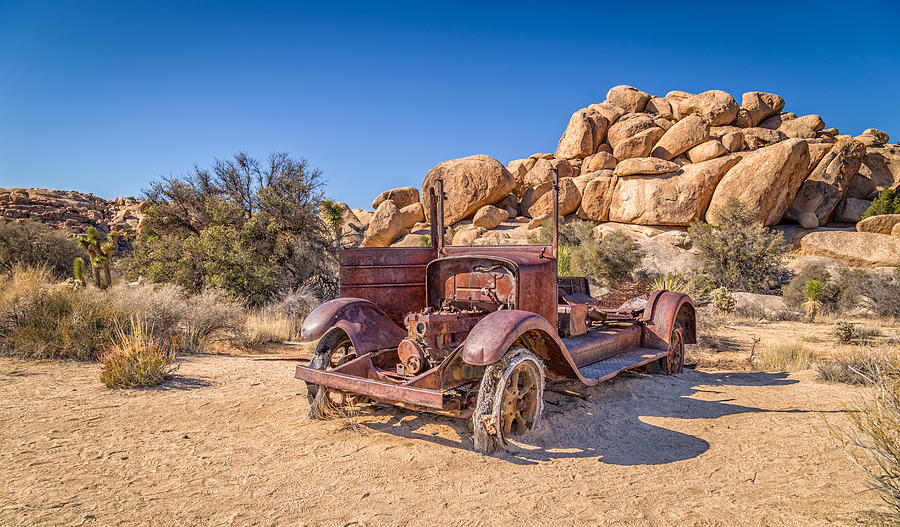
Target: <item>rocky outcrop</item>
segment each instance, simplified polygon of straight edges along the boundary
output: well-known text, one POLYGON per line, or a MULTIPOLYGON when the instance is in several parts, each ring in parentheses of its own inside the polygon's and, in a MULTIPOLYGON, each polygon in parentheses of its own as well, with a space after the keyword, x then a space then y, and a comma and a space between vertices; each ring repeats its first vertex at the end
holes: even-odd
POLYGON ((609 220, 624 223, 651 225, 678 225, 685 226, 703 217, 718 182, 726 171, 740 162, 740 155, 734 155, 696 164, 690 164, 675 172, 654 176, 635 176, 619 179, 613 192, 609 210, 609 220))
POLYGON ((678 105, 677 118, 682 119, 691 114, 697 114, 713 126, 726 125, 732 123, 737 116, 739 108, 734 98, 726 92, 719 90, 709 90, 688 98, 678 105))
POLYGON ((0 217, 15 221, 32 221, 46 225, 52 228, 68 230, 75 234, 81 234, 88 226, 93 226, 104 232, 117 231, 121 233, 123 241, 131 241, 136 234, 147 205, 138 199, 118 197, 111 201, 93 195, 72 191, 52 190, 36 188, 26 189, 17 188, 9 189, 0 188, 0 217))
POLYGON ((676 163, 653 157, 642 157, 640 158, 632 158, 624 160, 615 167, 614 174, 620 176, 641 175, 662 174, 672 172, 679 170, 680 166, 676 163))
MULTIPOLYGON (((452 224, 473 214, 482 206, 497 202, 516 188, 516 180, 502 164, 492 157, 485 155, 475 155, 469 157, 442 162, 427 173, 422 185, 421 196, 428 196, 437 179, 442 179, 445 197, 444 207, 447 224, 452 224)), ((426 217, 430 217, 430 201, 425 198, 423 205, 426 217)))
POLYGON ((842 138, 836 142, 830 152, 825 155, 802 184, 793 201, 786 212, 785 217, 796 220, 801 213, 808 212, 815 214, 818 220, 818 225, 825 225, 836 207, 843 198, 853 179, 858 172, 866 149, 860 142, 850 138, 842 138))
POLYGON ((784 99, 776 94, 761 92, 748 92, 743 94, 741 108, 746 111, 747 119, 747 124, 744 126, 754 127, 766 119, 781 112, 785 105, 784 99))
POLYGON ((710 136, 710 128, 708 120, 696 115, 689 115, 677 123, 664 133, 656 144, 651 153, 655 157, 667 160, 671 159, 695 146, 707 141, 710 136))
POLYGON ((741 161, 728 171, 716 187, 705 220, 712 224, 718 223, 718 214, 731 199, 735 199, 758 211, 758 217, 762 223, 769 226, 777 224, 792 201, 805 177, 809 162, 809 145, 801 139, 790 139, 746 155, 741 161))
POLYGON ((900 238, 884 234, 865 232, 825 231, 811 233, 803 237, 800 242, 802 254, 832 258, 855 267, 900 267, 900 238))

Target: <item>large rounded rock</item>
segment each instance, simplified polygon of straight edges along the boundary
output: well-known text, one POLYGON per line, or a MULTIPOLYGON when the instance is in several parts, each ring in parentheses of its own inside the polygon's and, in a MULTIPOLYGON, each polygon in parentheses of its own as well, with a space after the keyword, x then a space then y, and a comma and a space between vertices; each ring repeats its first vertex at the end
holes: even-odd
POLYGON ((789 219, 798 219, 801 213, 810 212, 816 215, 819 226, 827 223, 835 208, 844 196, 852 180, 859 170, 862 159, 865 153, 865 147, 859 142, 851 138, 842 138, 836 142, 830 152, 825 155, 802 184, 785 215, 789 219))
POLYGON ((686 114, 682 109, 682 105, 694 95, 690 93, 676 90, 677 91, 671 91, 665 95, 665 100, 670 103, 673 113, 673 117, 677 118, 686 114))
POLYGON ((619 176, 626 176, 643 174, 644 175, 661 174, 678 171, 680 168, 679 164, 653 157, 642 157, 640 158, 634 158, 626 159, 619 163, 615 168, 614 173, 619 176))
POLYGON ((398 208, 402 208, 413 203, 420 201, 419 190, 414 187, 408 186, 406 187, 395 188, 383 192, 373 201, 372 206, 373 209, 377 209, 384 200, 392 200, 398 208))
POLYGON ((594 153, 598 145, 605 139, 608 123, 607 119, 594 109, 586 108, 577 111, 572 115, 565 131, 559 141, 555 157, 560 158, 584 158, 594 153))
POLYGON ((689 115, 678 122, 663 134, 651 152, 652 156, 667 160, 671 159, 695 146, 708 140, 710 136, 710 127, 708 121, 698 115, 689 115))
POLYGON ((851 223, 855 224, 861 221, 863 215, 872 203, 871 201, 845 197, 838 205, 835 210, 833 216, 832 221, 839 223, 851 223))
POLYGON ((613 188, 617 178, 609 171, 603 171, 588 182, 583 191, 580 205, 577 211, 577 215, 579 218, 596 222, 606 222, 609 218, 609 212, 613 188))
POLYGON ((856 227, 858 232, 869 232, 883 234, 891 234, 892 231, 895 225, 900 224, 900 214, 886 214, 882 215, 871 216, 858 222, 856 227))
POLYGON ((872 138, 871 145, 865 145, 868 146, 879 146, 888 143, 889 139, 889 135, 885 132, 881 130, 875 129, 865 129, 862 135, 867 136, 872 138))
POLYGON ((604 152, 599 152, 584 159, 581 168, 581 173, 585 174, 601 170, 610 169, 610 170, 615 168, 618 162, 616 158, 612 154, 604 152))
POLYGON ((664 98, 656 97, 652 97, 647 103, 644 111, 648 113, 654 114, 662 118, 669 119, 673 119, 674 116, 671 104, 664 98))
POLYGON ((732 95, 720 90, 709 90, 693 96, 679 104, 677 117, 681 119, 691 114, 696 114, 702 117, 713 126, 726 125, 734 121, 740 108, 732 95))
POLYGON ((821 231, 811 233, 803 237, 800 242, 801 247, 800 254, 832 258, 855 267, 900 267, 900 238, 884 234, 865 232, 839 231, 821 231))
POLYGON ((778 131, 783 133, 787 138, 815 138, 818 131, 824 129, 825 124, 821 117, 814 114, 810 114, 783 122, 778 128, 778 131))
POLYGON ((737 199, 756 212, 761 223, 769 226, 777 224, 792 201, 807 174, 809 159, 808 143, 800 139, 790 139, 743 156, 742 160, 728 171, 715 189, 706 217, 706 221, 713 224, 718 224, 718 214, 731 199, 737 199))
POLYGON ((423 182, 421 195, 426 198, 423 202, 426 217, 430 217, 430 200, 427 198, 437 179, 442 179, 446 197, 444 207, 446 224, 452 224, 470 216, 482 206, 497 202, 516 188, 515 178, 498 160, 486 155, 476 155, 442 162, 427 173, 423 182))
POLYGON ((693 163, 698 163, 719 157, 728 153, 728 150, 724 147, 722 143, 717 140, 713 139, 700 144, 689 149, 686 154, 689 160, 693 163))
POLYGON ((408 230, 418 223, 425 221, 424 213, 422 205, 420 202, 415 202, 399 209, 400 218, 404 229, 408 230))
POLYGON ((613 150, 613 155, 616 159, 621 160, 637 157, 648 157, 653 147, 665 133, 663 129, 659 127, 654 127, 646 129, 618 144, 613 150))
POLYGON ((516 181, 518 187, 524 187, 524 183, 526 174, 535 164, 536 160, 531 158, 519 159, 511 161, 507 166, 507 170, 512 174, 516 181))
POLYGON ((614 124, 610 126, 607 135, 607 141, 614 150, 617 146, 640 133, 649 129, 660 128, 651 115, 643 113, 631 113, 623 116, 614 124))
MULTIPOLYGON (((558 214, 564 216, 576 211, 581 200, 581 195, 571 177, 559 180, 559 205, 558 214)), ((548 182, 543 185, 549 185, 549 188, 539 190, 540 196, 527 209, 527 215, 533 218, 552 213, 553 201, 552 182, 548 182)))
POLYGON ((616 122, 624 115, 628 112, 623 108, 610 102, 606 101, 605 102, 592 104, 588 108, 597 112, 607 120, 610 126, 616 122))
POLYGON ((741 107, 746 111, 749 122, 748 126, 755 127, 764 120, 779 113, 785 107, 785 102, 783 98, 775 94, 762 92, 748 92, 743 94, 741 107))
POLYGON ((860 198, 867 198, 872 194, 894 185, 896 181, 900 181, 900 148, 894 147, 873 147, 867 148, 867 152, 863 159, 859 172, 852 182, 847 194, 849 197, 860 198))
POLYGON ((631 86, 625 85, 619 85, 610 89, 607 95, 607 100, 612 103, 623 108, 629 112, 639 112, 643 111, 650 97, 650 95, 631 86))
POLYGON ((732 131, 734 132, 729 132, 721 136, 720 140, 723 146, 730 152, 736 152, 742 150, 744 146, 744 137, 742 131, 732 131))
POLYGON ((504 210, 492 205, 486 205, 478 210, 475 214, 473 220, 473 225, 476 227, 480 227, 489 230, 495 228, 508 218, 508 213, 504 210))
POLYGON ((614 188, 609 208, 609 220, 617 222, 648 225, 677 225, 686 226, 703 217, 718 182, 726 172, 740 161, 740 154, 732 155, 700 163, 686 165, 671 173, 653 176, 635 176, 619 179, 614 188))
POLYGON ((770 117, 763 120, 758 126, 759 127, 773 130, 777 130, 781 125, 790 120, 797 118, 797 115, 791 112, 782 114, 774 115, 770 117))
POLYGON ((756 140, 757 147, 770 145, 787 139, 787 136, 783 133, 777 130, 773 130, 759 127, 753 127, 749 128, 741 129, 745 142, 749 145, 751 140, 756 140))
POLYGON ((361 245, 364 247, 388 247, 396 240, 408 233, 406 226, 404 224, 404 219, 399 209, 392 200, 384 200, 379 205, 374 214, 368 223, 361 245))

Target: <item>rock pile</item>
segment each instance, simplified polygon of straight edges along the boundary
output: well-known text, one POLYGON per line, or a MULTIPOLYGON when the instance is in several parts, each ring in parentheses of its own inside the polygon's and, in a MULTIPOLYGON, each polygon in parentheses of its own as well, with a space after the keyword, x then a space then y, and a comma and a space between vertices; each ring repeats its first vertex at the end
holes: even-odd
POLYGON ((124 240, 128 240, 130 235, 136 234, 142 215, 142 202, 133 198, 117 197, 112 202, 93 195, 70 191, 38 189, 0 188, 0 216, 14 221, 37 221, 53 228, 69 230, 74 233, 80 233, 91 225, 106 233, 115 230, 122 232, 124 240))
MULTIPOLYGON (((712 90, 697 94, 673 91, 660 98, 627 85, 610 88, 605 101, 577 110, 569 120, 554 153, 539 153, 504 164, 489 156, 477 155, 440 163, 426 174, 415 204, 411 187, 386 191, 373 203, 375 223, 364 219, 373 212, 353 210, 358 243, 365 246, 418 245, 427 228, 429 192, 437 178, 444 179, 446 223, 452 226, 454 243, 486 244, 522 242, 552 209, 552 170, 556 169, 560 178, 560 214, 601 224, 612 222, 640 238, 641 226, 653 227, 657 235, 683 230, 694 220, 716 221, 717 213, 734 197, 756 210, 760 222, 765 225, 800 224, 802 235, 832 223, 857 223, 877 192, 900 181, 900 148, 887 145, 889 135, 873 128, 856 137, 841 134, 818 115, 784 114, 785 100, 774 93, 745 92, 740 103, 726 91, 712 90)), ((667 237, 684 245, 684 235, 667 237)), ((842 245, 857 246, 860 240, 855 239, 842 245)))

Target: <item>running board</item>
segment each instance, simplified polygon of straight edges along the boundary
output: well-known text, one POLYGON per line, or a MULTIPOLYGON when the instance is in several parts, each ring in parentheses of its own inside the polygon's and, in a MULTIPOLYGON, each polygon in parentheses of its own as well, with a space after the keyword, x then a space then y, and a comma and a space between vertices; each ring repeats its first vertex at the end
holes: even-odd
POLYGON ((649 363, 664 357, 669 353, 665 350, 646 348, 637 348, 581 367, 580 366, 579 371, 581 375, 593 383, 597 383, 602 382, 611 378, 623 371, 645 365, 649 363))

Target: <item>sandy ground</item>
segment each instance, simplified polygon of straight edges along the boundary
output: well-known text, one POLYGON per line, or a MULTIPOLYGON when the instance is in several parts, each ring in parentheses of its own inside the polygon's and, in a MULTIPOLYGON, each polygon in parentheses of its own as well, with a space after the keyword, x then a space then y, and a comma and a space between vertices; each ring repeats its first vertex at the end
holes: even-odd
POLYGON ((241 356, 195 356, 182 360, 177 376, 161 389, 108 391, 99 384, 97 364, 0 359, 0 525, 509 525, 720 525, 867 525, 881 520, 885 509, 854 466, 830 442, 823 430, 826 422, 841 425, 843 401, 863 395, 863 389, 815 382, 812 372, 784 374, 695 370, 671 377, 627 374, 593 389, 569 383, 557 386, 582 392, 587 400, 547 392, 544 425, 513 452, 489 458, 474 453, 466 422, 381 406, 369 407, 353 418, 308 422, 304 384, 292 378, 292 362, 254 361, 241 356))

